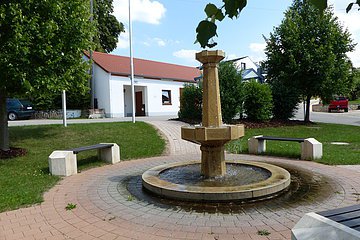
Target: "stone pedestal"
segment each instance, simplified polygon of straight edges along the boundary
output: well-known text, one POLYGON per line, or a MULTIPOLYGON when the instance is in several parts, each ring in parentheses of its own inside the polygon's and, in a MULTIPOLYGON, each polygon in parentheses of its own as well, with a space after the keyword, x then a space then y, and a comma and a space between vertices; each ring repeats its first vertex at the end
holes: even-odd
POLYGON ((301 148, 301 159, 308 160, 312 160, 321 159, 322 157, 323 150, 322 147, 322 143, 313 138, 308 138, 303 141, 301 148))
POLYGON ((258 154, 262 153, 266 151, 266 141, 264 140, 259 141, 258 137, 262 137, 264 135, 258 135, 260 136, 255 136, 248 139, 248 145, 249 153, 252 154, 258 154))
POLYGON ((200 149, 202 154, 201 161, 201 173, 206 177, 210 177, 221 176, 225 174, 226 170, 224 148, 224 144, 229 141, 237 139, 244 136, 244 125, 224 125, 216 128, 206 127, 181 127, 181 133, 182 139, 197 143, 201 145, 200 149))
POLYGON ((202 152, 201 167, 201 173, 203 176, 212 177, 221 176, 225 174, 226 172, 225 156, 224 151, 224 145, 214 145, 216 146, 209 145, 209 146, 202 144, 200 148, 201 152, 202 152))
MULTIPOLYGON (((115 143, 109 143, 114 145, 110 148, 107 148, 99 149, 98 152, 99 159, 108 163, 113 164, 120 162, 120 150, 119 146, 115 143)), ((100 143, 103 144, 110 144, 108 143, 100 143)))
POLYGON ((77 159, 75 154, 71 151, 53 151, 51 155, 50 155, 48 159, 49 165, 49 170, 52 175, 63 176, 69 176, 77 174, 77 159))

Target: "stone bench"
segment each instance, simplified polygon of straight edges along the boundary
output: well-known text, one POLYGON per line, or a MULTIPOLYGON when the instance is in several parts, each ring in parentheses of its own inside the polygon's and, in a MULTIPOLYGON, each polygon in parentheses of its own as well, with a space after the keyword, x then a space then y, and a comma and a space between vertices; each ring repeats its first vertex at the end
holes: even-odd
POLYGON ((277 137, 258 135, 260 136, 255 136, 248 139, 248 145, 249 153, 252 154, 260 154, 265 152, 266 150, 266 142, 267 140, 274 141, 286 141, 297 142, 301 143, 301 159, 307 160, 311 160, 318 159, 322 158, 322 143, 318 142, 316 139, 312 138, 293 138, 277 137))
POLYGON ((93 145, 76 148, 67 150, 61 150, 53 151, 48 160, 49 162, 49 170, 52 175, 63 176, 68 176, 72 175, 77 174, 77 159, 76 155, 81 152, 91 150, 98 150, 98 155, 99 159, 109 163, 114 164, 120 161, 120 150, 118 145, 114 143, 101 143, 99 144, 93 145))
POLYGON ((334 209, 330 210, 316 213, 312 212, 304 215, 294 227, 291 232, 291 239, 294 240, 322 239, 333 239, 356 240, 360 240, 360 205, 354 205, 349 207, 334 209))

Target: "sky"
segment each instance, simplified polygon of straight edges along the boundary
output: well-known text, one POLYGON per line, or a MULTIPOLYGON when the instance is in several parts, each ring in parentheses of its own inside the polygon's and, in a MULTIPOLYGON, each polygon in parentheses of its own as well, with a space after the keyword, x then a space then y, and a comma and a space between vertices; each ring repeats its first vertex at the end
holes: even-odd
MULTIPOLYGON (((199 64, 195 59, 195 53, 202 50, 198 44, 194 44, 196 34, 195 30, 199 22, 206 17, 204 10, 207 3, 211 2, 220 7, 222 1, 218 0, 131 0, 132 15, 132 36, 134 57, 145 59, 189 66, 198 66, 199 64)), ((215 40, 218 44, 214 49, 224 50, 227 60, 245 56, 249 56, 253 61, 257 62, 266 59, 264 49, 266 45, 263 36, 268 37, 275 27, 281 23, 285 12, 291 4, 291 0, 248 0, 247 5, 238 18, 233 20, 225 18, 222 22, 218 22, 218 36, 215 40)), ((344 27, 349 30, 355 43, 360 43, 360 12, 355 8, 347 15, 345 9, 352 0, 327 0, 334 8, 335 14, 344 27)), ((113 0, 114 14, 118 20, 124 24, 126 32, 121 34, 116 48, 111 54, 129 56, 129 37, 128 0, 113 0)), ((360 67, 360 44, 358 44, 355 51, 348 54, 355 67, 360 67)))

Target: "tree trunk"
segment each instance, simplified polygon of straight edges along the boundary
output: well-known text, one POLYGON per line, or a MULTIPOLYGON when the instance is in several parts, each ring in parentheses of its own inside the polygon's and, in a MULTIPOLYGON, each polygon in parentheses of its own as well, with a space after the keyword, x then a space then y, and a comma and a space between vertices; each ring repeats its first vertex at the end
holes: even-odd
POLYGON ((6 99, 6 93, 0 90, 0 150, 8 151, 10 149, 9 146, 9 141, 8 122, 7 116, 6 99))
POLYGON ((311 122, 310 121, 310 104, 311 96, 306 96, 306 109, 304 122, 307 123, 311 122))

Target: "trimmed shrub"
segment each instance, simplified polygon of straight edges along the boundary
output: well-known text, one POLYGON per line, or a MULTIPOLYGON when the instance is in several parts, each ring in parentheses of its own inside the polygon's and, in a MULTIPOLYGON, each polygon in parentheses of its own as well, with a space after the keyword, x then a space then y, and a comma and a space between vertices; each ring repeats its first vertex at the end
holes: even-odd
POLYGON ((184 86, 180 100, 180 110, 178 113, 178 117, 181 119, 190 120, 196 122, 200 122, 202 118, 202 88, 194 85, 193 84, 189 84, 184 86))
POLYGON ((219 65, 219 80, 221 101, 222 119, 225 123, 231 123, 232 119, 239 113, 242 115, 243 90, 242 88, 241 75, 235 65, 231 62, 221 62, 219 65))
POLYGON ((252 82, 245 83, 244 86, 245 93, 244 98, 244 111, 247 116, 248 120, 262 121, 266 121, 270 119, 272 115, 272 110, 273 106, 271 90, 268 84, 261 84, 254 81, 250 81, 252 82))

